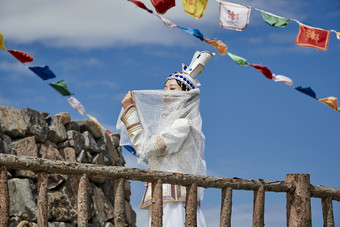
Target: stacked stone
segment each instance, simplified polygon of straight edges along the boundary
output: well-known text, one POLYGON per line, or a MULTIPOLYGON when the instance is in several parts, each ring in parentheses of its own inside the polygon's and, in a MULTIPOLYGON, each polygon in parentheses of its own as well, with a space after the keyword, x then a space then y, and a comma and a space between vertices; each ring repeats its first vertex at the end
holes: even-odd
MULTIPOLYGON (((72 121, 69 113, 62 113, 49 117, 47 113, 42 113, 28 108, 18 109, 11 107, 0 106, 0 153, 72 162, 88 163, 98 165, 113 166, 124 166, 125 162, 119 146, 119 134, 109 134, 101 129, 93 122, 88 120, 72 121)), ((48 214, 49 226, 58 227, 70 227, 77 226, 77 199, 78 177, 55 174, 49 174, 48 181, 48 214)), ((22 219, 30 221, 32 226, 36 226, 37 218, 37 174, 27 170, 8 170, 9 178, 8 182, 10 197, 10 227, 16 227, 22 219)), ((114 179, 90 178, 89 197, 89 226, 102 226, 106 227, 113 226, 114 221, 113 210, 113 199, 114 179)), ((126 211, 129 226, 135 226, 136 220, 136 215, 130 204, 130 185, 127 181, 125 188, 126 211)))

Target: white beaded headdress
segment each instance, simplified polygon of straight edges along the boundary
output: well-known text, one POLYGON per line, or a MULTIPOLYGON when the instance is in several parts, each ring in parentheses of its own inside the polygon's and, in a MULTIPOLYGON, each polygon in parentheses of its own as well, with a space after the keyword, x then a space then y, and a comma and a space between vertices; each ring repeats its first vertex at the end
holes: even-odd
POLYGON ((204 69, 205 64, 214 56, 215 56, 215 53, 211 53, 207 51, 196 51, 189 66, 189 67, 184 64, 182 64, 182 71, 178 71, 171 74, 167 79, 167 80, 172 79, 176 79, 180 81, 186 85, 190 90, 196 88, 201 85, 200 84, 197 79, 194 78, 199 75, 204 69))

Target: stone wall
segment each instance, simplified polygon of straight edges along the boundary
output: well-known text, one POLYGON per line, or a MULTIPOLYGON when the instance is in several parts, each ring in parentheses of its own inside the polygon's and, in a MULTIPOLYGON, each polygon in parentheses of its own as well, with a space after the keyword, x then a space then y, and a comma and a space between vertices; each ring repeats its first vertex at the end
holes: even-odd
MULTIPOLYGON (((124 166, 125 162, 119 146, 119 134, 110 135, 105 131, 101 130, 94 122, 88 120, 72 121, 69 113, 62 113, 49 117, 47 113, 43 113, 27 108, 19 109, 1 106, 0 111, 0 153, 35 157, 40 158, 109 166, 124 166)), ((78 177, 54 174, 49 174, 48 181, 48 213, 49 227, 70 227, 77 226, 77 197, 78 177)), ((31 171, 21 170, 8 170, 8 184, 10 196, 10 227, 15 227, 23 220, 30 220, 32 226, 36 226, 37 218, 37 175, 31 171)), ((114 181, 97 178, 90 178, 89 189, 89 226, 113 226, 113 198, 114 181)), ((125 186, 126 213, 128 218, 129 226, 136 226, 136 215, 130 204, 130 185, 128 181, 125 186)))

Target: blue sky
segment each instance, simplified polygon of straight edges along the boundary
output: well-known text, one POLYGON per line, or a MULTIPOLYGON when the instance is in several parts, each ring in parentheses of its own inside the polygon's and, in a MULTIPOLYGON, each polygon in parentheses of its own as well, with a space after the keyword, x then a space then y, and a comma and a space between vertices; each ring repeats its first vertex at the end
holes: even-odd
MULTIPOLYGON (((87 119, 73 109, 63 97, 25 67, 48 65, 57 77, 54 81, 63 79, 67 82, 69 89, 84 106, 88 113, 98 119, 105 127, 113 131, 121 108, 121 100, 128 90, 161 89, 167 75, 181 69, 181 63, 189 64, 192 56, 196 50, 216 51, 212 46, 176 28, 167 27, 158 19, 125 0, 80 1, 4 0, 0 9, 0 31, 4 37, 6 48, 24 51, 35 57, 33 62, 23 65, 6 52, 0 52, 0 106, 26 107, 55 114, 62 112, 70 112, 73 120, 87 119)), ((339 139, 340 113, 284 84, 269 80, 253 68, 238 66, 229 57, 218 54, 206 65, 206 69, 199 77, 201 84, 201 112, 203 120, 203 130, 206 137, 206 156, 208 175, 231 178, 278 180, 283 181, 288 173, 310 173, 312 184, 340 188, 340 166, 338 162, 340 156, 339 139)), ((199 29, 207 39, 218 38, 227 45, 228 51, 247 59, 250 63, 267 65, 273 73, 290 77, 296 86, 311 86, 319 98, 334 96, 340 98, 339 82, 340 41, 331 33, 328 50, 324 51, 295 45, 295 39, 298 33, 298 24, 292 21, 286 28, 272 28, 263 21, 258 11, 252 10, 249 24, 246 30, 241 32, 219 28, 217 1, 210 0, 204 16, 198 20, 184 13, 182 2, 177 0, 176 5, 163 16, 182 27, 199 29)), ((240 0, 235 2, 264 10, 283 17, 296 19, 304 24, 324 29, 340 31, 340 4, 338 0, 311 1, 293 0, 270 1, 260 0, 240 0)), ((234 191, 232 226, 250 226, 252 218, 252 192, 234 191)), ((266 209, 265 226, 285 226, 285 193, 266 193, 266 209)), ((218 226, 217 216, 220 209, 220 191, 216 189, 207 189, 202 206, 209 226, 218 226)), ((138 226, 142 226, 146 213, 137 208, 143 192, 143 183, 132 182, 132 203, 138 215, 138 226)), ((322 226, 321 200, 312 198, 313 226, 322 226)), ((127 166, 138 167, 135 157, 124 151, 127 166)), ((340 204, 334 200, 333 204, 336 223, 340 223, 340 204)), ((152 9, 150 1, 143 0, 146 6, 152 9)))

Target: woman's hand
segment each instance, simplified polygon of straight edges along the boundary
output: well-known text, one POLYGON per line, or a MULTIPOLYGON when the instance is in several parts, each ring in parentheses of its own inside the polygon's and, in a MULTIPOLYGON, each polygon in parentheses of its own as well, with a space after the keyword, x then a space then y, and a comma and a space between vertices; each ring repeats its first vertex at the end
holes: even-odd
POLYGON ((121 103, 124 109, 125 109, 129 106, 133 104, 135 104, 133 92, 129 91, 124 98, 121 103))

